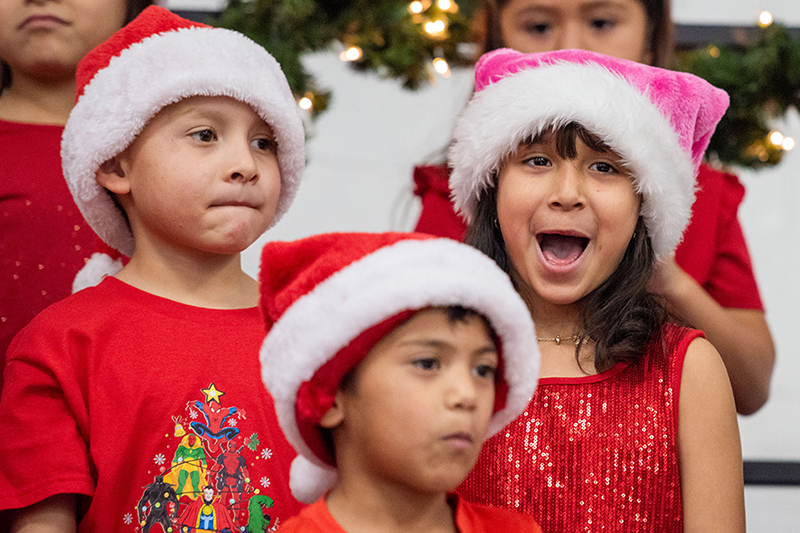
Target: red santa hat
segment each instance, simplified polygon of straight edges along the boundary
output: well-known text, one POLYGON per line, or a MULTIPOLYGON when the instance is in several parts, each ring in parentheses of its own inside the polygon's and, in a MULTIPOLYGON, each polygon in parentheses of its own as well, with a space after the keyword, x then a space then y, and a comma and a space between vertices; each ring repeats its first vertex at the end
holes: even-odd
POLYGON ((497 337, 501 362, 496 389, 495 410, 489 426, 489 437, 523 412, 534 392, 538 378, 539 352, 530 313, 507 276, 493 261, 476 249, 452 240, 420 234, 391 233, 379 234, 343 234, 320 235, 294 242, 271 242, 263 248, 260 281, 262 306, 268 332, 261 349, 262 379, 274 399, 278 420, 286 436, 299 455, 292 464, 290 486, 295 497, 311 504, 329 489, 335 479, 334 461, 318 422, 332 406, 338 386, 344 376, 360 362, 377 342, 419 310, 429 307, 462 306, 484 315, 497 337))
POLYGON ((730 102, 726 93, 694 75, 662 69, 581 50, 565 50, 527 55, 507 48, 486 53, 478 62, 475 73, 476 93, 458 120, 454 133, 454 142, 449 151, 449 164, 452 168, 450 183, 455 206, 468 223, 472 222, 481 193, 495 185, 496 175, 506 158, 516 150, 520 143, 550 129, 575 121, 597 136, 623 158, 632 172, 636 189, 643 198, 641 211, 657 257, 661 258, 672 252, 679 242, 691 215, 697 169, 717 124, 730 102))
POLYGON ((151 5, 135 19, 82 59, 77 68, 77 102, 64 129, 61 152, 64 175, 77 205, 88 223, 99 237, 112 248, 129 257, 134 251, 133 236, 125 217, 106 190, 96 182, 95 175, 100 165, 126 149, 149 121, 163 107, 192 96, 228 96, 250 105, 274 130, 278 147, 277 153, 282 185, 274 223, 287 211, 297 191, 304 166, 304 132, 295 101, 279 64, 264 48, 239 33, 188 21, 161 7, 151 5))

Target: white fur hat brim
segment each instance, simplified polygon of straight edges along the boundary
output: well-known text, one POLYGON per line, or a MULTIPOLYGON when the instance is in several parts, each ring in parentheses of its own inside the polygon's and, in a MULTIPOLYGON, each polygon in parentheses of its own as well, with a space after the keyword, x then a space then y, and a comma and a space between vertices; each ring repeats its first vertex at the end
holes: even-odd
POLYGON ((458 120, 454 132, 454 142, 449 151, 449 164, 452 168, 450 183, 455 206, 469 224, 473 219, 479 198, 484 191, 495 185, 495 178, 505 160, 516 151, 520 143, 550 129, 576 122, 597 136, 621 156, 634 176, 634 186, 644 200, 641 209, 657 258, 663 258, 675 249, 690 218, 695 191, 695 167, 691 155, 682 149, 680 139, 670 122, 648 98, 620 76, 595 63, 557 62, 516 73, 488 85, 475 95, 458 120))
MULTIPOLYGON (((289 442, 302 457, 323 470, 330 469, 306 444, 299 431, 295 413, 295 403, 300 385, 311 379, 319 368, 365 330, 403 311, 421 309, 432 306, 462 306, 478 312, 488 320, 501 342, 505 380, 508 388, 505 406, 494 414, 487 429, 491 436, 523 412, 534 392, 538 378, 540 354, 530 313, 506 274, 489 258, 477 250, 448 239, 403 240, 377 250, 339 270, 294 302, 274 324, 264 341, 261 349, 262 379, 273 397, 279 422, 289 442)), ((291 479, 292 491, 298 499, 324 493, 333 478, 314 474, 313 468, 305 479, 291 479)))
POLYGON ((61 151, 64 174, 75 201, 87 222, 103 241, 126 256, 131 256, 134 250, 133 236, 124 216, 106 191, 94 179, 100 165, 126 149, 155 114, 165 106, 191 96, 228 96, 248 104, 273 128, 278 146, 277 156, 281 175, 281 190, 273 225, 287 211, 298 189, 305 162, 303 126, 285 76, 275 59, 259 45, 237 32, 219 28, 193 27, 156 34, 126 48, 92 78, 71 113, 63 134, 61 151))

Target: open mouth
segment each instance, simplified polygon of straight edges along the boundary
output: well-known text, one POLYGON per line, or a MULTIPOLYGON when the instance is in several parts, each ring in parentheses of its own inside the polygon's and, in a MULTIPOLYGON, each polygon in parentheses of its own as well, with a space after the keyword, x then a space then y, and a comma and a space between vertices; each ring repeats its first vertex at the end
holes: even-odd
POLYGON ((577 260, 582 254, 588 245, 589 239, 585 237, 553 233, 541 233, 537 235, 539 246, 546 261, 556 264, 569 264, 577 260))

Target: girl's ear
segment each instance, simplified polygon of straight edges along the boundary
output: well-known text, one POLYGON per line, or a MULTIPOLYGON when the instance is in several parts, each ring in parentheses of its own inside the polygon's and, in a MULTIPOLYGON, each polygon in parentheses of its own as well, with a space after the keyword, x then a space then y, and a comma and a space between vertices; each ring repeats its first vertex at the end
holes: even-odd
POLYGON ((327 429, 332 429, 340 425, 344 420, 345 416, 344 407, 343 409, 344 402, 342 397, 343 393, 341 391, 337 391, 333 405, 322 417, 319 423, 320 426, 327 429))
POLYGON ((120 163, 119 157, 115 156, 101 164, 96 173, 96 179, 99 184, 106 189, 111 192, 118 195, 127 194, 130 190, 130 184, 120 163))

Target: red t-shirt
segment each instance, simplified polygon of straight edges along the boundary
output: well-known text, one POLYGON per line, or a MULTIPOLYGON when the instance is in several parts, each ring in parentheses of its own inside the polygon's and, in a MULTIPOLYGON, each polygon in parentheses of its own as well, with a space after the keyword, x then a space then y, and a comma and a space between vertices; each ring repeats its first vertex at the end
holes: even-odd
MULTIPOLYGON (((693 208, 692 218, 676 251, 676 262, 690 275, 723 307, 764 310, 760 297, 747 247, 737 215, 738 207, 744 197, 744 189, 735 175, 719 172, 706 165, 701 165, 697 180, 699 188, 693 208)), ((455 212, 449 199, 448 170, 443 166, 423 166, 414 169, 415 193, 422 201, 422 211, 415 231, 462 240, 466 231, 465 223, 455 212)))
POLYGON ((0 376, 4 354, 14 335, 44 308, 70 294, 74 276, 94 250, 94 234, 75 205, 62 174, 60 154, 60 144, 63 126, 14 123, 0 120, 0 376))
MULTIPOLYGON (((468 502, 453 494, 448 496, 448 502, 454 510, 456 528, 461 533, 487 533, 491 532, 520 533, 541 533, 539 526, 531 517, 503 509, 468 502)), ((348 533, 335 520, 331 515, 328 509, 324 497, 302 510, 299 515, 289 521, 280 529, 280 533, 348 533)))
POLYGON ((224 505, 239 528, 249 522, 248 506, 252 499, 271 516, 271 527, 298 513, 302 506, 291 496, 288 484, 290 463, 296 455, 279 429, 272 400, 260 379, 259 349, 265 333, 259 308, 220 310, 189 306, 146 293, 111 277, 47 308, 20 332, 9 347, 5 386, 0 404, 0 509, 24 507, 58 493, 75 493, 93 497, 79 525, 79 532, 137 532, 159 522, 165 530, 186 515, 187 506, 203 495, 203 488, 210 484, 220 505, 224 505))

